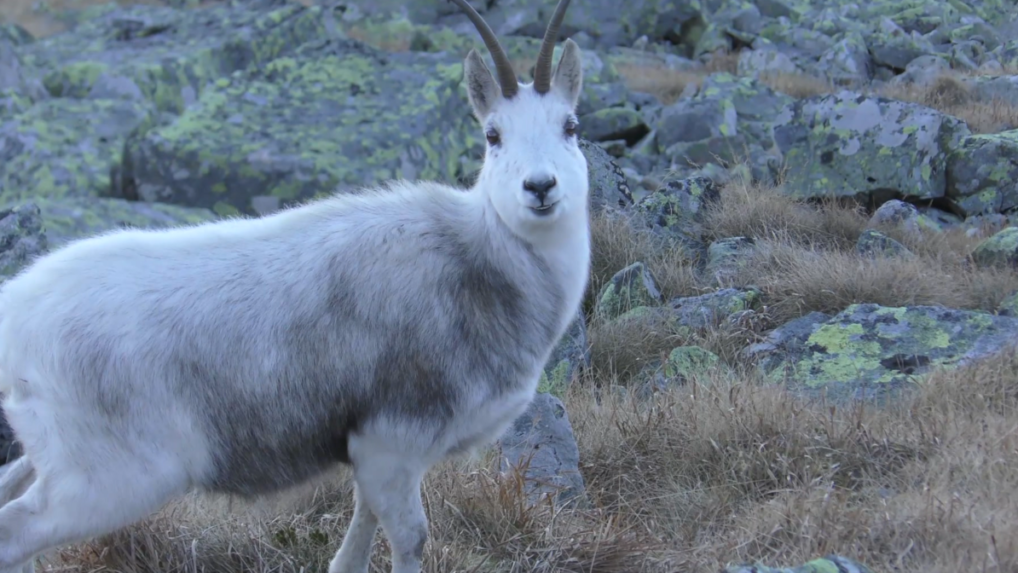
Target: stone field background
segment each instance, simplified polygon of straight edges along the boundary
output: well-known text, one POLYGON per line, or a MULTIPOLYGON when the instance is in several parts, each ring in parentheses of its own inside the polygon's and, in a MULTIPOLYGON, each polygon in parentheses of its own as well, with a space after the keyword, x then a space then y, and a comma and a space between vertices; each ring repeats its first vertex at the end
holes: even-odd
MULTIPOLYGON (((428 572, 1018 572, 1018 177, 1018 5, 1015 1, 665 0, 573 0, 561 33, 584 47, 585 89, 580 110, 582 146, 590 167, 595 262, 586 301, 550 361, 533 407, 484 455, 436 467, 424 484, 432 531, 425 558, 428 572)), ((462 84, 462 57, 481 42, 464 16, 445 0, 124 0, 0 0, 0 280, 68 241, 122 226, 160 227, 267 214, 291 204, 395 177, 432 179, 468 186, 485 151, 462 84)), ((325 570, 352 514, 351 486, 343 473, 259 504, 191 497, 124 531, 56 552, 40 560, 41 570, 83 572, 291 572, 325 570)), ((553 0, 473 2, 500 36, 521 77, 527 81, 553 0)), ((1 462, 21 454, 6 425, 0 425, 1 462)), ((371 573, 388 571, 388 548, 380 533, 371 573)))

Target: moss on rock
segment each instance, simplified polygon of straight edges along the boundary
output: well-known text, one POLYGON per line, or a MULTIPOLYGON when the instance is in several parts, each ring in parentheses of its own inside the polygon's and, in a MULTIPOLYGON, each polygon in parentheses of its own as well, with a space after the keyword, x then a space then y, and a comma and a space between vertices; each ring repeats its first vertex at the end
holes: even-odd
POLYGON ((219 214, 259 214, 346 188, 354 188, 395 178, 426 179, 455 184, 464 173, 463 157, 483 155, 478 126, 468 113, 460 59, 446 54, 412 53, 384 54, 356 41, 323 41, 306 45, 292 55, 281 57, 255 70, 223 78, 173 123, 153 130, 127 143, 120 188, 114 191, 121 196, 208 208, 219 214))

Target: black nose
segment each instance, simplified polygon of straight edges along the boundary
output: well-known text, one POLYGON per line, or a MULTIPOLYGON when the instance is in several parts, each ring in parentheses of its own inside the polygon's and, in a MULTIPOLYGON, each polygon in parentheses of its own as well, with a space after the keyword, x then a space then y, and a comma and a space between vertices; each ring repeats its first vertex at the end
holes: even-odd
POLYGON ((534 194, 539 200, 543 201, 549 190, 555 186, 557 182, 553 176, 549 178, 533 179, 525 180, 523 185, 524 189, 534 194))

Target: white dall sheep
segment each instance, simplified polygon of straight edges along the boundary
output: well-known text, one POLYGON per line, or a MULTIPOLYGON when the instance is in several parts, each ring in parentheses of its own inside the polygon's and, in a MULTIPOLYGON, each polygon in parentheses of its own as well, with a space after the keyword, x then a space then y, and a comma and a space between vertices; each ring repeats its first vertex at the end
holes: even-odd
POLYGON ((577 312, 587 284, 590 251, 587 162, 578 145, 575 109, 583 85, 579 47, 568 39, 554 73, 551 58, 568 0, 560 1, 549 24, 531 84, 519 84, 492 31, 464 0, 452 0, 466 12, 495 60, 498 82, 474 49, 465 58, 464 74, 469 100, 487 140, 484 165, 473 188, 465 190, 430 182, 396 182, 359 194, 333 196, 260 218, 241 218, 166 230, 119 230, 75 242, 42 257, 0 288, 0 386, 8 419, 25 452, 0 478, 0 535, 0 573, 29 569, 34 556, 132 524, 190 490, 256 496, 297 484, 343 463, 353 466, 356 504, 352 522, 329 568, 330 573, 366 573, 374 536, 380 524, 391 544, 393 573, 419 572, 428 524, 419 494, 424 473, 439 460, 493 441, 530 405, 545 361, 577 312))

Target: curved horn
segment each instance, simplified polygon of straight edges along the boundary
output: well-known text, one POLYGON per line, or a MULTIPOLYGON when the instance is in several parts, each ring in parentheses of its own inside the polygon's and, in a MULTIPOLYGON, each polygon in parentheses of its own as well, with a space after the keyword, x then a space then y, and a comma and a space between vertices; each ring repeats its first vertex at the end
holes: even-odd
POLYGON ((560 0, 545 33, 535 67, 533 87, 539 93, 546 93, 550 90, 552 75, 552 57, 557 40, 561 23, 570 0, 560 0))
POLYGON ((476 28, 490 53, 493 59, 502 93, 506 99, 512 98, 518 91, 518 83, 516 75, 508 58, 491 29, 471 5, 464 0, 450 0, 463 10, 476 28))

